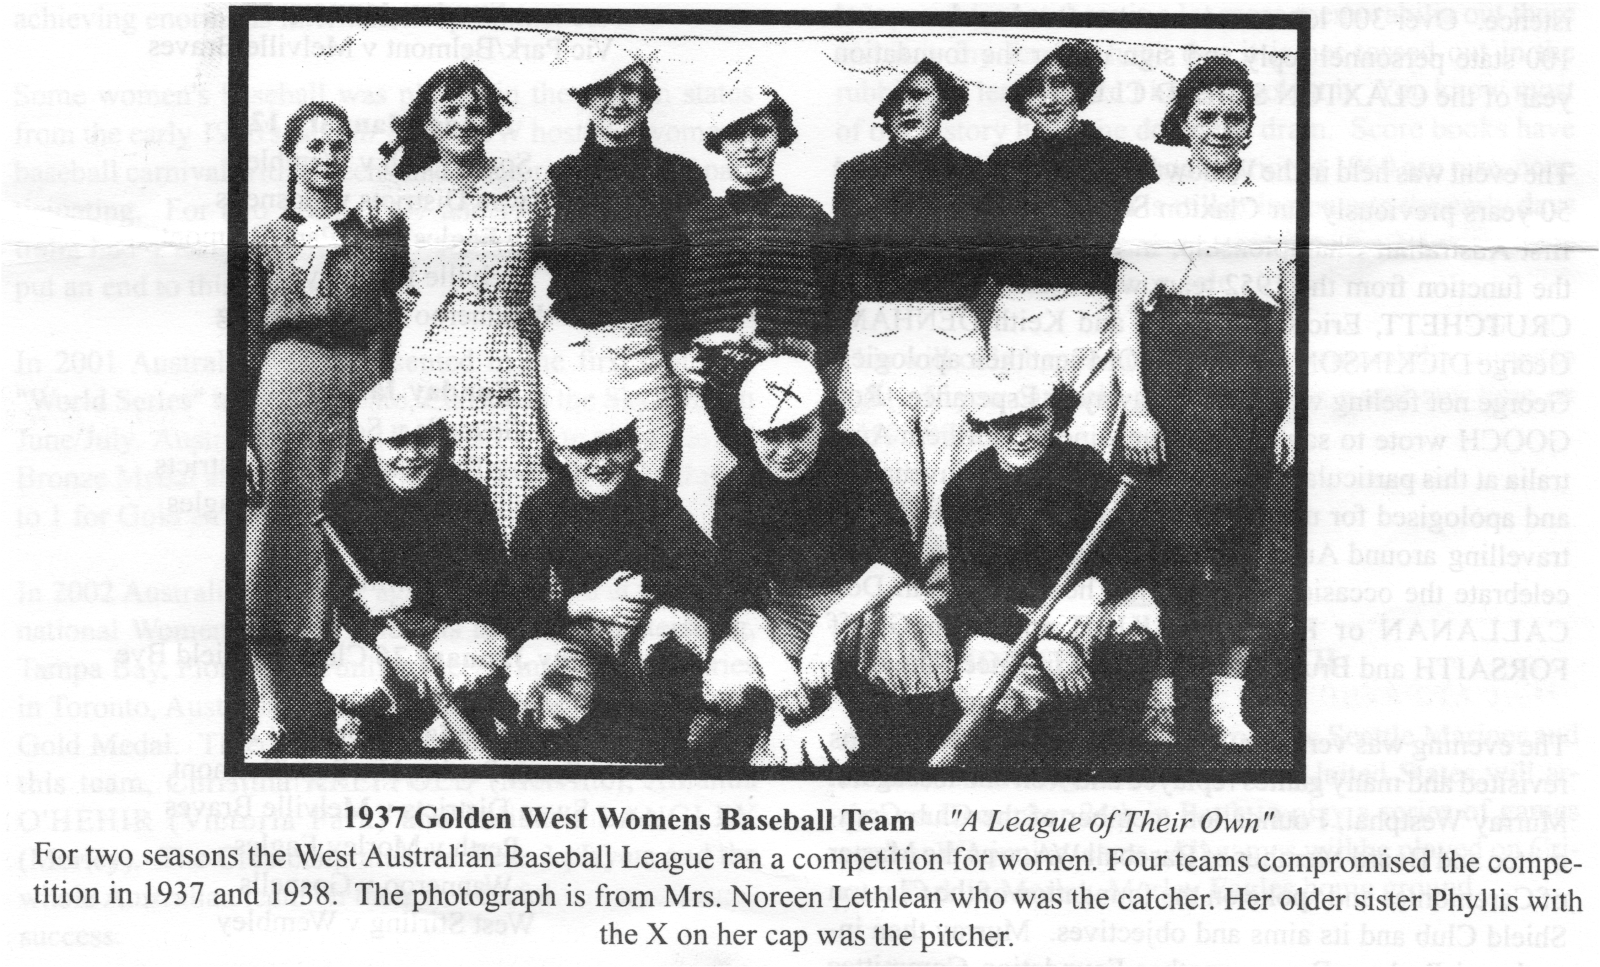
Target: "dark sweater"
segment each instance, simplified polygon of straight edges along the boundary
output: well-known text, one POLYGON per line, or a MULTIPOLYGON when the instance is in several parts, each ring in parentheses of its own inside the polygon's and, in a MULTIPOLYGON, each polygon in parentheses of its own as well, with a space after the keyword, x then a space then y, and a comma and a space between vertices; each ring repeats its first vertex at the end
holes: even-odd
POLYGON ((893 143, 845 162, 836 174, 834 208, 839 233, 845 245, 853 298, 862 301, 951 302, 970 300, 988 273, 982 233, 986 175, 983 163, 942 141, 926 148, 906 147, 893 143))
POLYGON ((690 160, 653 148, 647 131, 640 144, 615 148, 599 146, 591 129, 580 151, 553 164, 549 171, 554 197, 553 237, 543 256, 551 275, 552 314, 570 324, 585 328, 653 318, 674 318, 679 314, 685 254, 684 222, 688 211, 711 196, 703 170, 690 160))
POLYGON ((817 201, 785 192, 780 184, 753 190, 729 190, 726 196, 704 202, 689 213, 686 228, 689 257, 684 296, 685 323, 676 334, 673 351, 682 351, 693 336, 734 330, 752 309, 757 310, 758 333, 765 337, 795 337, 807 340, 819 349, 819 363, 825 364, 843 358, 848 317, 842 317, 836 302, 838 251, 831 218, 817 201))
MULTIPOLYGON (((1119 479, 1092 448, 1056 441, 1039 461, 1024 470, 1005 471, 991 446, 975 457, 952 478, 943 494, 955 615, 966 632, 1012 642, 1028 623, 1017 607, 1038 608, 1060 577, 1110 499, 1119 479)), ((1137 525, 1138 511, 1130 498, 1112 520, 1086 563, 1081 577, 1099 577, 1110 601, 1150 582, 1153 560, 1144 530, 1137 525)))
POLYGON ((994 248, 991 260, 993 278, 1002 285, 1025 287, 1060 287, 1110 292, 1115 283, 1116 266, 1110 256, 1132 195, 1158 178, 1149 155, 1144 149, 1105 137, 1091 122, 1083 122, 1075 133, 1058 137, 1034 136, 994 149, 988 163, 992 180, 987 233, 994 248))
MULTIPOLYGON (((369 452, 353 471, 329 487, 323 501, 324 512, 370 581, 411 587, 414 595, 406 616, 445 624, 473 621, 504 629, 502 609, 506 578, 506 558, 494 507, 487 487, 451 463, 442 463, 422 489, 403 494, 390 489, 369 452)), ((357 584, 342 561, 329 547, 330 593, 343 626, 356 638, 370 643, 382 627, 352 596, 357 584)))
POLYGON ((726 576, 715 549, 670 488, 633 470, 615 492, 590 500, 576 493, 569 473, 559 473, 523 503, 510 543, 512 607, 520 640, 548 631, 553 617, 557 627, 566 623, 566 599, 592 589, 621 570, 641 574, 645 590, 663 604, 697 614, 718 634, 730 615, 726 576))
POLYGON ((756 459, 744 457, 718 487, 713 532, 727 566, 741 584, 747 607, 760 607, 769 584, 827 589, 856 581, 873 563, 883 563, 905 577, 913 573, 917 558, 909 524, 871 448, 859 437, 845 431, 827 430, 814 466, 797 481, 775 479, 756 459))

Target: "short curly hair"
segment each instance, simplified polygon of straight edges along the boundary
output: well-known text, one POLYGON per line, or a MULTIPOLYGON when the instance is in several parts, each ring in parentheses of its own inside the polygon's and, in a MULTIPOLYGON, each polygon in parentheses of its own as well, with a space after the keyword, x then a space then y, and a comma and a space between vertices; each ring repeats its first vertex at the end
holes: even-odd
POLYGON ((1241 91, 1252 122, 1255 117, 1254 85, 1245 66, 1236 60, 1221 56, 1208 56, 1195 61, 1186 75, 1180 82, 1164 116, 1155 142, 1162 145, 1188 147, 1191 141, 1181 129, 1199 92, 1212 89, 1232 89, 1241 91))
POLYGON ((773 91, 769 105, 762 110, 739 119, 718 131, 705 134, 703 144, 706 150, 714 154, 720 154, 723 140, 728 137, 737 137, 742 128, 758 116, 765 114, 770 117, 779 134, 779 147, 787 147, 793 144, 799 135, 794 123, 792 107, 781 97, 773 91))
POLYGON ((1045 67, 1052 62, 1058 65, 1065 74, 1075 93, 1079 110, 1088 106, 1104 79, 1104 63, 1102 55, 1092 43, 1080 40, 1071 40, 1059 46, 1008 87, 1005 99, 1012 112, 1026 116, 1025 101, 1042 90, 1042 74, 1045 67))
POLYGON ((490 136, 511 125, 512 119, 506 107, 510 102, 478 66, 469 62, 461 62, 437 71, 418 90, 406 112, 391 122, 396 138, 379 149, 384 158, 389 158, 397 148, 405 150, 393 173, 394 177, 401 179, 425 169, 439 160, 438 147, 426 130, 426 125, 431 116, 436 95, 444 99, 451 99, 480 90, 486 102, 487 122, 486 135, 490 136))

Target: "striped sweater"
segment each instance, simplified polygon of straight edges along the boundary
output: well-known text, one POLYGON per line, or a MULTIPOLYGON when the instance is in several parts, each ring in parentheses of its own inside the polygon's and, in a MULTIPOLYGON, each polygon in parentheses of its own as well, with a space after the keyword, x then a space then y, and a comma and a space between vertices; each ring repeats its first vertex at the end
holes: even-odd
POLYGON ((685 227, 690 251, 684 289, 684 325, 674 334, 673 349, 683 351, 695 335, 733 330, 752 310, 756 310, 760 335, 767 337, 797 337, 812 341, 823 364, 843 358, 849 310, 836 305, 837 252, 831 219, 816 200, 786 193, 779 184, 753 190, 730 190, 726 197, 709 199, 689 212, 685 227))

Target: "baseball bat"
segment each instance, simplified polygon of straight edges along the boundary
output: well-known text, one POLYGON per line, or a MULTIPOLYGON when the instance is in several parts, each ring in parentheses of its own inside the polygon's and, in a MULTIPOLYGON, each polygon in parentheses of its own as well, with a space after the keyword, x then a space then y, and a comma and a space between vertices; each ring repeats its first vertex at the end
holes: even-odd
MULTIPOLYGON (((430 660, 419 663, 419 674, 424 676, 422 682, 390 663, 397 674, 416 685, 431 701, 469 758, 483 760, 493 759, 492 754, 476 731, 463 715, 445 688, 430 660)), ((371 583, 326 516, 318 515, 315 522, 360 587, 366 587, 371 583)), ((410 640, 397 622, 391 616, 383 619, 387 628, 413 647, 419 647, 410 640)))
POLYGON ((1035 649, 1043 624, 1050 612, 1077 582, 1086 560, 1108 524, 1135 483, 1131 477, 1123 476, 1116 490, 1062 575, 986 684, 982 693, 971 709, 965 713, 954 729, 929 761, 929 767, 946 767, 962 762, 994 713, 996 704, 1011 684, 1021 665, 1035 649))

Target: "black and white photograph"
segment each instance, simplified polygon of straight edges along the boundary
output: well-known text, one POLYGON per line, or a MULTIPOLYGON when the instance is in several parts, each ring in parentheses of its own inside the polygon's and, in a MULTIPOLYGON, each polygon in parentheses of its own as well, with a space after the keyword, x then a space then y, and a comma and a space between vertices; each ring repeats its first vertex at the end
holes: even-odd
POLYGON ((236 8, 230 56, 225 769, 228 775, 1305 782, 1308 16, 449 10, 236 8))

